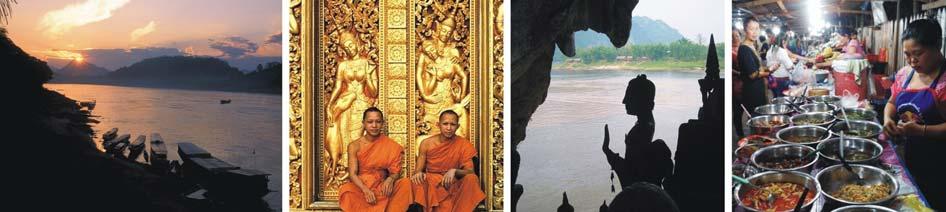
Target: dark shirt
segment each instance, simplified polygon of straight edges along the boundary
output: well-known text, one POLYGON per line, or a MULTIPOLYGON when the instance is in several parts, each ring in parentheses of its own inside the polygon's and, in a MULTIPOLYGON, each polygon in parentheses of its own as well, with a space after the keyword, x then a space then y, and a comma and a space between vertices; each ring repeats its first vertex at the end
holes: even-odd
POLYGON ((743 82, 742 101, 748 110, 752 111, 755 107, 763 105, 766 103, 765 90, 765 86, 763 78, 751 79, 750 76, 760 70, 761 63, 753 50, 749 46, 741 45, 739 47, 737 58, 740 75, 740 77, 743 82))

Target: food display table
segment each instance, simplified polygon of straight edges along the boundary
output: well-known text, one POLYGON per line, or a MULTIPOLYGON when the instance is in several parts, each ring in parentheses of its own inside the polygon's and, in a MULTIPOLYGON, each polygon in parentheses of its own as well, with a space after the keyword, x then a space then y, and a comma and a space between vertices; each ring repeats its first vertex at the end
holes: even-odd
MULTIPOLYGON (((907 170, 903 160, 896 154, 896 145, 887 137, 882 134, 871 140, 881 145, 883 150, 878 159, 874 162, 866 164, 866 165, 878 168, 890 174, 896 178, 899 187, 894 198, 890 201, 878 205, 890 208, 897 211, 927 211, 929 206, 922 193, 917 187, 908 169, 907 170)), ((754 167, 749 160, 739 159, 738 153, 734 152, 733 163, 733 174, 742 177, 747 178, 753 175, 763 172, 762 168, 754 167)), ((831 211, 840 207, 845 206, 832 201, 823 193, 812 204, 811 211, 831 211)), ((838 163, 834 163, 821 156, 815 164, 811 166, 811 171, 804 172, 814 177, 822 170, 838 163)), ((733 207, 733 211, 741 212, 749 210, 740 206, 738 201, 734 192, 733 207)), ((734 182, 732 189, 735 193, 736 183, 734 182)), ((734 144, 735 148, 740 147, 740 143, 734 144)), ((843 122, 839 120, 834 123, 843 122)), ((774 138, 774 135, 767 135, 774 138)), ((873 122, 877 122, 876 117, 873 122)))

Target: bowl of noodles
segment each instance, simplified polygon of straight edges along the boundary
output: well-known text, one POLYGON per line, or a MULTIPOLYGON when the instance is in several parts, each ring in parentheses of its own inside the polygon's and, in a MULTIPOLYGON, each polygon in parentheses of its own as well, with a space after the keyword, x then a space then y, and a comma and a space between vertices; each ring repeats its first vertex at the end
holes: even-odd
POLYGON ((847 171, 842 165, 836 165, 828 167, 819 172, 815 177, 821 187, 821 192, 826 196, 829 201, 840 203, 842 205, 860 205, 864 204, 877 205, 883 205, 893 200, 897 193, 899 188, 898 182, 894 176, 881 169, 871 166, 855 164, 849 164, 854 172, 847 171), (856 173, 861 176, 862 181, 858 182, 857 177, 854 173, 856 173))
POLYGON ((793 211, 796 204, 805 188, 809 188, 802 209, 806 211, 810 210, 813 204, 822 194, 817 191, 821 188, 811 175, 795 171, 784 171, 782 172, 770 171, 756 174, 746 180, 760 188, 754 188, 741 184, 736 187, 733 195, 735 199, 739 200, 739 205, 749 211, 775 211, 780 212, 789 211, 793 211), (773 194, 774 199, 771 203, 767 202, 769 194, 773 194))

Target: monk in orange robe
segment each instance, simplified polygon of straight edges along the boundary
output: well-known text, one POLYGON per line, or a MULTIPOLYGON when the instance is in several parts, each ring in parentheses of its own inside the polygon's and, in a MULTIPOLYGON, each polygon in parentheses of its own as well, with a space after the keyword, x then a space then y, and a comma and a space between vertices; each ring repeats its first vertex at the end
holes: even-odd
MULTIPOLYGON (((421 142, 417 160, 417 168, 414 175, 409 179, 402 179, 398 182, 410 182, 413 193, 413 201, 421 205, 425 211, 470 212, 484 199, 485 195, 479 185, 479 178, 474 174, 472 158, 478 154, 473 145, 466 139, 455 134, 458 127, 458 121, 459 117, 456 112, 448 110, 441 113, 438 125, 442 133, 425 139, 421 142)), ((397 203, 397 209, 406 208, 406 204, 391 202, 393 209, 397 203)))
POLYGON ((410 182, 395 183, 401 171, 401 159, 403 148, 393 140, 380 133, 384 122, 383 113, 373 106, 365 111, 363 117, 364 128, 366 132, 364 136, 349 144, 348 152, 349 156, 349 173, 357 173, 349 177, 350 181, 342 185, 339 189, 339 206, 344 211, 373 212, 396 211, 387 209, 390 200, 394 196, 399 196, 410 198, 410 182))

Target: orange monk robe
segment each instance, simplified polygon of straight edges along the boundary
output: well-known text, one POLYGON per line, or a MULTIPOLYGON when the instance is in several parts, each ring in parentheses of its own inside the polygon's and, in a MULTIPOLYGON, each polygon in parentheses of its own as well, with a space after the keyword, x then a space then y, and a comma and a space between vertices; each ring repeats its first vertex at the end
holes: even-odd
MULTIPOLYGON (((369 144, 361 146, 357 153, 358 167, 358 177, 374 194, 377 201, 373 204, 368 203, 364 196, 362 190, 350 181, 339 187, 339 206, 344 211, 351 211, 382 212, 386 210, 390 198, 382 194, 382 186, 384 179, 391 175, 399 174, 401 170, 401 159, 403 147, 386 136, 382 135, 378 140, 369 144)), ((392 195, 410 196, 410 188, 408 184, 398 182, 394 186, 392 195)))
MULTIPOLYGON (((441 183, 443 179, 443 175, 450 169, 460 169, 473 170, 472 158, 478 154, 473 145, 467 139, 457 136, 453 142, 441 144, 428 150, 426 157, 425 177, 426 183, 420 185, 412 184, 412 188, 414 196, 414 201, 423 206, 426 211, 469 212, 473 211, 477 204, 486 197, 480 187, 478 177, 473 173, 469 173, 445 188, 441 183)), ((404 181, 409 181, 409 179, 401 179, 404 181)))

